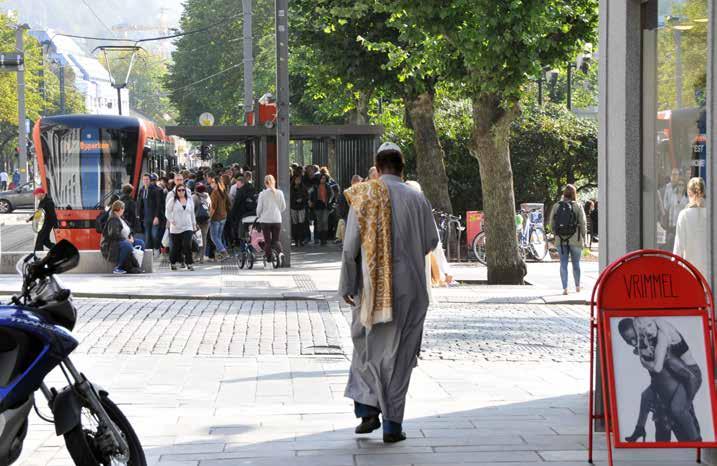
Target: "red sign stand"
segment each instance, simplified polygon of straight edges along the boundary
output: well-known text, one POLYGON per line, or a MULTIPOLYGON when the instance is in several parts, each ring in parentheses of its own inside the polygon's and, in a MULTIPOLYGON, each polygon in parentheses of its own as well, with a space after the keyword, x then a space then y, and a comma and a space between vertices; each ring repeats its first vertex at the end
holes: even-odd
MULTIPOLYGON (((608 266, 600 276, 593 290, 591 306, 589 417, 588 462, 593 463, 594 421, 604 420, 609 465, 613 466, 613 448, 697 448, 697 463, 701 457, 701 447, 717 447, 717 399, 714 383, 717 330, 711 289, 705 279, 696 268, 682 258, 668 252, 657 250, 642 250, 628 254, 608 266), (616 383, 632 397, 641 386, 630 387, 623 367, 634 367, 635 363, 631 358, 636 358, 649 373, 651 382, 642 395, 655 387, 655 397, 661 417, 653 410, 653 420, 660 419, 661 435, 659 441, 655 422, 655 440, 646 441, 644 424, 642 428, 642 443, 624 438, 625 432, 620 432, 618 401, 623 392, 617 394, 616 383), (672 379, 666 365, 655 366, 656 355, 662 355, 673 364, 684 364, 674 355, 691 345, 683 354, 692 349, 701 356, 702 365, 695 363, 693 367, 701 379, 701 390, 707 390, 710 396, 701 393, 700 401, 711 405, 711 431, 708 438, 703 439, 695 408, 695 390, 689 399, 687 382, 680 387, 676 376, 672 379), (696 434, 690 437, 671 414, 672 405, 665 406, 664 401, 667 397, 660 398, 659 389, 666 387, 670 381, 682 391, 683 406, 692 407, 682 411, 682 415, 691 415, 696 434), (600 359, 603 414, 596 414, 594 408, 596 383, 595 374, 595 353, 600 359), (681 346, 671 346, 659 354, 660 338, 667 344, 666 335, 679 336, 681 346), (670 323, 677 321, 691 327, 689 341, 670 323), (620 368, 623 379, 616 377, 616 361, 620 368), (659 376, 668 381, 659 384, 659 376)), ((638 408, 623 401, 623 409, 629 408, 633 411, 638 408)))

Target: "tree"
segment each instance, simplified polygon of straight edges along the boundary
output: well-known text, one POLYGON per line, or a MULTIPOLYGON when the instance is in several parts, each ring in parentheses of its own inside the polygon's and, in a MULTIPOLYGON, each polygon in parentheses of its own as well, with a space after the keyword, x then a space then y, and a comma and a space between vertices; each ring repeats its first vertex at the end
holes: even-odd
POLYGON ((521 118, 513 123, 510 141, 512 162, 516 172, 524 174, 516 185, 516 199, 518 203, 527 202, 541 202, 548 208, 559 199, 563 188, 568 183, 576 185, 578 191, 589 190, 597 187, 597 125, 593 120, 579 118, 563 105, 550 103, 542 107, 533 107, 524 112, 521 118))
MULTIPOLYGON (((176 48, 172 55, 173 61, 170 65, 166 83, 170 98, 178 110, 179 124, 196 124, 199 115, 207 110, 215 116, 217 124, 239 124, 244 122, 243 98, 243 22, 242 13, 235 0, 186 0, 180 23, 181 30, 186 31, 209 28, 203 32, 180 37, 175 43, 176 48)), ((274 1, 258 0, 255 5, 253 26, 255 67, 254 72, 255 98, 267 92, 275 93, 275 64, 274 1)))
MULTIPOLYGON (((26 116, 32 123, 43 115, 51 115, 59 112, 59 80, 47 63, 43 70, 42 45, 25 31, 24 35, 25 55, 25 94, 26 116), (45 93, 41 92, 44 85, 45 93)), ((0 164, 5 168, 10 168, 17 145, 18 129, 18 118, 17 77, 15 72, 0 72, 0 164)), ((0 50, 15 50, 15 23, 5 15, 0 14, 0 50)), ((80 96, 71 86, 66 87, 66 113, 80 113, 84 111, 84 105, 80 96)), ((72 82, 71 72, 67 72, 68 82, 72 82)))
POLYGON ((295 46, 311 51, 305 55, 319 60, 314 61, 317 72, 309 74, 308 83, 316 90, 337 89, 338 93, 347 92, 343 100, 351 102, 353 108, 347 114, 349 123, 367 123, 371 98, 399 97, 404 103, 405 122, 413 130, 413 144, 416 157, 418 178, 428 199, 438 209, 452 211, 444 162, 444 153, 436 130, 434 108, 436 86, 440 79, 440 69, 434 66, 442 61, 425 59, 438 53, 432 47, 437 43, 430 38, 401 35, 400 30, 391 24, 389 13, 372 0, 349 1, 345 0, 298 0, 292 3, 295 13, 292 28, 295 46), (414 60, 413 56, 424 56, 424 61, 414 60))
MULTIPOLYGON (((129 92, 130 108, 138 112, 153 121, 162 124, 170 124, 176 122, 177 112, 169 98, 165 85, 168 68, 167 62, 161 57, 145 50, 137 50, 134 64, 127 85, 129 92)), ((132 52, 122 52, 117 54, 108 53, 109 65, 115 79, 123 80, 127 75, 127 71, 132 58, 132 52)), ((100 61, 107 68, 108 64, 104 62, 104 54, 100 61)))
POLYGON ((383 7, 393 12, 405 35, 420 31, 446 43, 448 48, 459 56, 466 73, 455 74, 456 82, 462 85, 466 95, 471 99, 473 124, 470 150, 479 162, 487 230, 491 232, 487 240, 488 283, 521 284, 526 271, 525 265, 518 252, 514 221, 515 200, 509 142, 511 125, 520 112, 519 102, 521 91, 533 76, 537 76, 543 66, 553 66, 573 59, 585 41, 593 41, 598 17, 596 0, 427 0, 419 2, 408 0, 383 0, 383 7))

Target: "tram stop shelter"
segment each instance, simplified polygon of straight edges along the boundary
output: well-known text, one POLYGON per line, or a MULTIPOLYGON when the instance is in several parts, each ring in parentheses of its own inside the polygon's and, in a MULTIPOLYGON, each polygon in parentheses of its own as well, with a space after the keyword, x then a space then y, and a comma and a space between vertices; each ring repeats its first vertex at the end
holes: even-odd
MULTIPOLYGON (((328 167, 332 176, 342 189, 349 187, 351 179, 355 173, 365 177, 374 162, 374 155, 380 144, 384 130, 383 126, 369 125, 292 125, 289 130, 290 140, 295 142, 288 159, 300 165, 314 164, 328 167)), ((244 165, 251 167, 258 185, 266 174, 273 174, 277 179, 278 161, 276 141, 276 129, 270 125, 248 126, 166 126, 166 134, 180 137, 190 141, 216 145, 243 144, 245 148, 245 156, 244 165)), ((290 223, 285 220, 282 230, 282 243, 286 253, 290 252, 290 223)), ((289 205, 289 186, 279 186, 284 194, 289 205)), ((288 166, 280 169, 289 170, 288 166)))

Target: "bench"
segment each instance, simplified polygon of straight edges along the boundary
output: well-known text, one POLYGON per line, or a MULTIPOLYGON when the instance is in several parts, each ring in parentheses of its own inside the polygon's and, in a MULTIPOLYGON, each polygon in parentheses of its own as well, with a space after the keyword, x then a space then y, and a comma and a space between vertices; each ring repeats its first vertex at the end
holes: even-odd
MULTIPOLYGON (((111 264, 106 261, 99 250, 91 250, 87 251, 80 251, 80 260, 78 266, 67 273, 74 274, 88 274, 95 273, 107 274, 112 273, 115 264, 111 264)), ((15 268, 18 261, 28 255, 29 251, 3 251, 0 254, 0 274, 16 274, 17 272, 15 268)), ((147 248, 144 255, 142 267, 146 273, 151 273, 154 271, 153 262, 153 251, 147 248)), ((37 253, 39 257, 44 257, 46 251, 37 253)))

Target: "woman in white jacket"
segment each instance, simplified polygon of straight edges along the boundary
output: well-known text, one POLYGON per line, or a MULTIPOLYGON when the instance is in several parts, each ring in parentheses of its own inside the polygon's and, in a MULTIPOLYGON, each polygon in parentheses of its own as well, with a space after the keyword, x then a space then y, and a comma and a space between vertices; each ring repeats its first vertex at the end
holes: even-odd
POLYGON ((279 239, 282 222, 282 213, 286 208, 286 204, 283 192, 276 189, 276 183, 275 178, 271 175, 266 175, 264 182, 266 189, 259 194, 256 211, 257 219, 261 226, 265 243, 264 248, 267 259, 271 256, 272 248, 281 253, 283 249, 279 239))
POLYGON ((183 262, 189 270, 193 270, 192 243, 193 232, 197 230, 197 227, 193 202, 191 197, 187 195, 187 189, 184 185, 179 185, 174 193, 169 193, 166 205, 166 215, 169 231, 172 238, 171 245, 170 258, 171 270, 177 270, 177 262, 183 262))
POLYGON ((676 234, 673 252, 690 262, 709 280, 706 248, 708 243, 708 230, 707 211, 704 205, 705 189, 705 181, 700 177, 690 179, 687 188, 690 203, 679 213, 676 225, 676 234))

